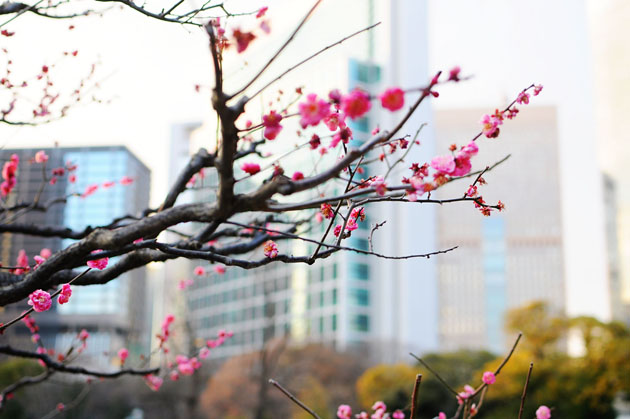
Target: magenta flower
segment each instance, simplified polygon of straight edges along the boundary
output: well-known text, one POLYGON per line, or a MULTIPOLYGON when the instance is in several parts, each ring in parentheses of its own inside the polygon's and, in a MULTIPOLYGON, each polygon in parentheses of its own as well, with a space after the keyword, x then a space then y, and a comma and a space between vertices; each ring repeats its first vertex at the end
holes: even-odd
POLYGON ((550 419, 551 417, 551 411, 548 406, 542 405, 536 410, 536 419, 550 419))
POLYGON ((274 241, 270 240, 268 240, 264 245, 263 249, 264 253, 265 256, 269 258, 274 258, 278 256, 278 250, 277 245, 274 241))
POLYGON ((214 268, 215 273, 220 274, 218 275, 223 275, 226 271, 226 270, 225 266, 221 265, 216 265, 214 268))
POLYGON ((259 165, 255 163, 243 163, 241 166, 241 170, 242 170, 250 175, 253 175, 261 171, 260 165, 259 165))
MULTIPOLYGON (((109 258, 105 257, 106 258, 102 258, 88 261, 87 264, 88 267, 101 270, 105 269, 107 267, 109 258)), ((97 254, 103 252, 103 250, 99 249, 91 252, 91 254, 97 254)))
POLYGON ((70 285, 71 284, 64 284, 63 283, 61 292, 58 298, 58 303, 60 304, 64 304, 68 302, 71 295, 72 295, 72 291, 70 285))
POLYGON ((525 92, 521 92, 516 99, 517 103, 522 104, 529 104, 529 100, 530 96, 529 94, 525 92))
POLYGON ((534 86, 534 91, 533 95, 536 96, 542 91, 543 87, 542 85, 538 85, 534 86))
POLYGON ((405 415, 401 410, 397 410, 393 412, 392 417, 394 419, 405 419, 405 415))
POLYGON ((128 185, 133 183, 134 181, 134 179, 128 176, 123 176, 119 182, 122 185, 128 185))
POLYGON ((43 163, 49 160, 49 156, 42 150, 36 153, 34 158, 36 163, 43 163))
POLYGON ((28 305, 31 305, 33 309, 37 312, 41 312, 46 311, 51 308, 52 302, 51 297, 49 293, 40 289, 30 294, 29 297, 28 305))
POLYGON ((339 405, 337 412, 337 418, 342 419, 350 419, 352 414, 351 406, 343 404, 345 405, 339 405))
POLYGON ((330 114, 330 104, 326 101, 322 99, 318 99, 316 94, 311 93, 307 97, 306 102, 303 102, 298 105, 299 111, 301 117, 300 122, 303 129, 309 126, 316 126, 325 118, 330 114))
POLYGON ((456 165, 454 157, 451 155, 445 155, 443 156, 437 156, 432 159, 430 164, 438 173, 443 174, 451 174, 455 169, 456 165))
POLYGON ((499 134, 499 130, 498 125, 499 127, 501 121, 495 117, 487 114, 482 117, 480 122, 482 125, 482 133, 488 138, 496 138, 499 134))
POLYGON ((264 115, 262 124, 265 128, 263 134, 264 138, 270 140, 274 140, 282 129, 283 128, 280 124, 283 118, 282 116, 274 111, 271 111, 268 115, 264 115))
POLYGON ((342 97, 341 102, 341 109, 344 113, 346 115, 353 119, 359 118, 363 116, 370 110, 371 106, 369 95, 365 92, 359 89, 355 89, 347 95, 342 97))
POLYGON ((128 349, 124 348, 122 348, 118 351, 117 355, 123 364, 128 357, 129 355, 129 353, 128 349))
POLYGON ((486 371, 483 375, 482 380, 485 384, 490 385, 494 384, 496 380, 496 378, 494 373, 490 371, 486 371))
POLYGON ((458 154, 458 157, 462 157, 469 158, 475 156, 478 152, 478 147, 476 143, 477 142, 471 141, 470 143, 465 146, 462 147, 458 154))
POLYGON ((386 410, 386 406, 384 402, 382 401, 376 401, 372 407, 372 410, 386 410))
POLYGON ((399 88, 390 88, 385 91, 380 97, 382 107, 387 109, 391 111, 396 111, 400 109, 404 106, 404 91, 399 88))
POLYGON ((198 276, 202 276, 205 275, 205 270, 202 266, 198 266, 194 268, 194 275, 198 276))
POLYGON ((163 383, 163 379, 161 377, 153 375, 154 374, 150 374, 146 376, 145 377, 145 381, 149 387, 150 388, 154 391, 158 391, 163 383))

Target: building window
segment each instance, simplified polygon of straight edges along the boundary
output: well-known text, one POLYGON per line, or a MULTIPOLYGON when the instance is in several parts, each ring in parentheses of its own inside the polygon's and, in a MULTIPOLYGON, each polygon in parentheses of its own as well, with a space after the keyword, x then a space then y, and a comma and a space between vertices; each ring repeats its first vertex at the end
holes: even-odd
POLYGON ((333 314, 331 319, 332 323, 332 331, 336 331, 337 329, 337 315, 335 314, 333 314))
POLYGON ((351 318, 351 329, 354 331, 366 332, 369 331, 369 317, 366 315, 360 314, 358 315, 353 315, 351 318))
POLYGON ((337 295, 338 293, 337 288, 334 288, 332 291, 332 304, 335 305, 337 304, 337 295))
POLYGON ((350 271, 351 277, 352 279, 363 280, 368 280, 369 278, 369 267, 367 264, 363 263, 352 263, 350 266, 350 271))
POLYGON ((360 306, 369 306, 369 291, 365 289, 351 289, 349 293, 350 301, 352 304, 360 306))

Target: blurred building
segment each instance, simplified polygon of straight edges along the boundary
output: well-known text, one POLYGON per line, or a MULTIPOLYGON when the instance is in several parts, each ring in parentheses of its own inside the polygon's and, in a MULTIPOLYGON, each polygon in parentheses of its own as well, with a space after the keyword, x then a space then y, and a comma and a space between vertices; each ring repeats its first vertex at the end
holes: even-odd
MULTIPOLYGON (((214 274, 211 266, 201 264, 210 272, 206 277, 197 279, 188 292, 188 316, 197 338, 211 338, 220 329, 234 330, 234 337, 215 352, 225 356, 258 350, 272 338, 288 337, 293 344, 316 342, 329 344, 340 350, 362 350, 375 361, 388 362, 408 359, 408 351, 419 352, 437 350, 437 292, 434 259, 388 260, 351 252, 339 252, 310 266, 275 263, 250 271, 229 267, 224 275, 214 274)), ((359 86, 376 94, 386 86, 417 87, 429 81, 426 60, 426 29, 422 22, 427 19, 425 2, 411 1, 382 2, 365 1, 365 8, 352 11, 368 25, 378 10, 380 16, 390 16, 392 23, 356 42, 361 47, 348 50, 331 51, 327 66, 345 71, 346 79, 333 86, 346 90, 359 86)), ((434 208, 386 203, 371 207, 368 217, 344 244, 367 251, 371 225, 387 219, 387 224, 374 236, 374 250, 386 255, 402 255, 435 251, 434 208)), ((396 123, 403 113, 391 115, 375 106, 368 117, 353 122, 354 147, 366 140, 378 123, 385 130, 396 123)), ((415 161, 426 160, 434 150, 431 129, 425 129, 422 136, 423 147, 417 147, 409 157, 415 161)), ((431 118, 429 108, 424 105, 410 120, 400 134, 413 133, 431 118)), ((345 3, 330 7, 323 4, 315 18, 343 19, 339 9, 352 6, 345 3)), ((314 245, 297 242, 289 249, 279 243, 282 252, 293 254, 312 254, 314 245)), ((321 68, 313 68, 313 78, 308 89, 316 88, 315 81, 322 76, 321 68)), ((318 240, 327 226, 325 221, 310 234, 318 240)), ((283 162, 285 170, 304 168, 297 162, 283 162)), ((263 257, 260 249, 246 257, 258 258, 263 257)), ((331 88, 330 74, 340 74, 330 71, 325 88, 331 88)), ((217 181, 206 177, 204 184, 211 185, 217 181)), ((200 191, 197 196, 207 200, 207 192, 200 191)), ((311 79, 302 73, 301 82, 311 79)), ((363 173, 364 177, 380 173, 363 173)))
MULTIPOLYGON (((440 345, 445 351, 466 348, 490 349, 501 353, 511 342, 512 336, 506 337, 503 332, 506 311, 536 300, 547 301, 553 311, 559 314, 565 313, 567 301, 565 264, 563 254, 562 207, 560 192, 557 111, 554 107, 532 107, 518 114, 517 118, 506 122, 501 128, 501 135, 496 139, 481 137, 478 141, 480 152, 473 160, 473 168, 480 170, 510 156, 507 160, 483 176, 488 185, 479 186, 479 192, 487 203, 495 204, 500 200, 507 206, 504 212, 485 217, 470 203, 449 204, 441 207, 437 217, 439 248, 459 246, 458 250, 438 257, 439 311, 440 345)), ((435 112, 437 147, 446 151, 450 144, 464 145, 478 129, 478 119, 488 111, 481 108, 452 110, 439 110, 435 112)), ((475 178, 467 178, 449 184, 436 192, 435 197, 443 198, 463 195, 475 178)))
MULTIPOLYGON (((58 177, 54 185, 42 180, 42 164, 29 163, 38 149, 2 150, 0 160, 5 161, 14 153, 21 156, 16 188, 10 199, 29 203, 39 195, 39 203, 45 205, 58 200, 47 212, 31 211, 21 215, 17 212, 11 217, 15 222, 57 226, 62 225, 74 230, 81 230, 88 226, 108 225, 116 218, 126 215, 136 216, 148 206, 150 180, 150 173, 146 166, 123 146, 85 147, 43 149, 50 156, 46 166, 49 178, 51 169, 76 164, 76 182, 69 182, 69 173, 58 177), (73 196, 84 192, 91 185, 99 186, 95 193, 87 197, 73 196), (133 179, 133 183, 124 186, 119 182, 125 175, 133 179), (116 182, 111 187, 102 186, 107 182, 116 182)), ((91 335, 85 357, 90 357, 92 363, 103 362, 108 358, 100 356, 105 352, 111 353, 124 346, 137 353, 146 351, 148 344, 146 309, 145 270, 139 269, 124 274, 116 280, 100 286, 74 287, 70 302, 64 305, 54 304, 50 311, 36 314, 35 319, 40 326, 44 345, 65 352, 74 340, 81 329, 87 329, 91 335)), ((53 238, 44 238, 4 233, 0 249, 3 264, 8 265, 14 262, 20 249, 24 249, 31 260, 43 248, 50 248, 53 253, 71 244, 72 240, 53 238)), ((23 310, 23 303, 5 308, 3 319, 14 316, 23 310)), ((28 330, 19 324, 9 330, 28 337, 28 330)))

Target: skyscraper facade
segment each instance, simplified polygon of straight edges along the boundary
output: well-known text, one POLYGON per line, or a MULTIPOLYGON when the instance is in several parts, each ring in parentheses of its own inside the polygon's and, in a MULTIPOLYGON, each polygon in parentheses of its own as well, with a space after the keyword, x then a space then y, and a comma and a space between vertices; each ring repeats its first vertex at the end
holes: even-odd
MULTIPOLYGON (((49 158, 46 164, 49 179, 52 168, 76 166, 75 170, 62 176, 57 176, 54 185, 42 180, 42 164, 29 162, 38 150, 2 150, 0 159, 7 160, 11 154, 18 154, 21 160, 14 194, 10 199, 29 203, 39 195, 39 202, 45 205, 58 201, 46 212, 36 211, 12 215, 16 222, 58 226, 62 225, 74 230, 81 230, 88 226, 108 225, 116 218, 127 215, 136 216, 148 206, 150 178, 150 172, 143 163, 123 146, 105 147, 80 147, 44 149, 49 158)), ((103 362, 102 353, 114 351, 128 345, 132 351, 145 351, 148 344, 144 268, 126 273, 116 280, 100 286, 74 287, 71 301, 64 305, 54 304, 52 310, 37 315, 35 320, 40 323, 44 344, 65 352, 80 329, 87 329, 91 337, 85 356, 94 355, 93 362, 103 362)), ((4 233, 0 250, 3 263, 8 264, 14 261, 19 251, 23 249, 29 257, 38 254, 42 248, 48 248, 54 253, 73 242, 67 239, 30 237, 22 235, 4 233)), ((5 316, 14 315, 22 310, 16 305, 16 309, 6 308, 5 316)))

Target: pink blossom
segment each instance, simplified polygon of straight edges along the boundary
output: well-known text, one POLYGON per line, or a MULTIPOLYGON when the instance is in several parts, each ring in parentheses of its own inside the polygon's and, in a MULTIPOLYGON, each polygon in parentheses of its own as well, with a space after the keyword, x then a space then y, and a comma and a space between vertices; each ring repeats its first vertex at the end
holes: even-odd
POLYGON ((341 108, 344 113, 348 116, 353 119, 359 118, 363 116, 370 110, 371 106, 369 95, 365 92, 359 89, 355 89, 347 95, 342 97, 341 102, 341 108))
POLYGON ((337 412, 337 418, 342 419, 350 419, 352 414, 351 406, 343 404, 345 405, 339 405, 337 412))
POLYGON ((45 259, 48 259, 52 254, 51 250, 47 248, 43 248, 40 252, 40 256, 45 259))
POLYGON ((225 266, 221 265, 216 265, 215 267, 214 265, 214 270, 217 274, 221 275, 225 274, 226 270, 225 266))
POLYGON ((240 53, 244 52, 247 48, 250 42, 251 42, 257 37, 251 32, 243 32, 239 29, 235 29, 233 32, 233 35, 236 41, 237 48, 237 52, 240 53))
POLYGON ((438 417, 438 419, 447 419, 447 417, 445 413, 443 412, 439 412, 438 417))
POLYGON ((476 143, 477 142, 471 141, 470 143, 465 146, 462 147, 458 154, 458 157, 465 157, 469 158, 475 156, 478 152, 478 147, 476 143))
POLYGON ((453 81, 457 82, 461 80, 460 79, 459 75, 461 71, 461 68, 458 66, 454 66, 449 72, 448 82, 449 81, 453 81))
POLYGON ((264 245, 263 249, 264 253, 265 256, 269 258, 274 258, 278 256, 278 250, 277 246, 275 242, 271 240, 268 240, 264 245))
POLYGON ((346 126, 346 127, 340 129, 338 132, 334 134, 333 139, 332 139, 330 144, 330 148, 334 148, 338 145, 340 141, 346 144, 353 138, 353 134, 351 129, 350 128, 346 126))
POLYGON ((324 218, 321 212, 317 212, 315 215, 315 219, 317 223, 321 223, 322 222, 324 218))
POLYGON ((267 5, 259 9, 256 15, 256 18, 260 18, 263 17, 268 9, 267 5))
MULTIPOLYGON (((97 259, 88 261, 87 264, 88 267, 95 269, 103 270, 107 267, 109 258, 108 257, 104 257, 104 258, 97 259)), ((91 252, 91 254, 98 254, 104 251, 100 249, 91 252)))
POLYGON ((150 388, 154 391, 158 391, 163 383, 163 379, 161 377, 153 375, 154 374, 150 374, 146 376, 145 377, 145 381, 149 387, 150 388))
POLYGON ((330 204, 324 203, 320 205, 320 211, 325 218, 328 219, 332 218, 334 214, 334 212, 330 204))
POLYGON ((64 304, 68 302, 70 297, 72 294, 72 292, 70 284, 64 284, 63 283, 61 292, 58 298, 58 303, 60 304, 64 304))
POLYGON ((179 375, 177 371, 174 370, 170 372, 170 379, 173 381, 177 381, 179 379, 179 375))
POLYGON ((440 156, 434 157, 431 161, 430 165, 439 173, 444 174, 450 174, 454 171, 456 166, 454 157, 451 155, 440 156))
POLYGON ((253 175, 261 171, 260 165, 256 163, 252 163, 248 162, 249 163, 243 163, 241 166, 241 170, 242 170, 250 175, 253 175))
POLYGON ((387 109, 391 111, 396 111, 400 109, 404 106, 404 91, 397 87, 395 88, 391 88, 386 90, 380 97, 382 107, 387 109))
POLYGON ((121 348, 117 353, 120 360, 121 360, 123 364, 128 357, 129 355, 129 353, 128 349, 124 348, 121 348))
POLYGON ((15 186, 17 182, 16 175, 18 167, 19 161, 19 157, 17 154, 13 154, 11 157, 9 162, 5 162, 2 171, 2 177, 4 180, 0 186, 0 192, 2 196, 7 196, 12 190, 15 186))
POLYGON ((282 129, 283 128, 280 124, 283 118, 280 114, 272 110, 268 115, 264 115, 262 124, 265 128, 263 134, 264 138, 270 140, 274 140, 282 129))
POLYGON ((534 91, 533 95, 536 96, 542 91, 543 87, 544 86, 539 84, 534 86, 534 91))
POLYGON ((30 294, 29 297, 28 305, 31 305, 33 309, 37 312, 41 312, 46 311, 51 308, 52 302, 51 297, 49 293, 40 289, 30 294))
POLYGON ((334 234, 337 238, 341 232, 342 228, 342 226, 343 225, 340 224, 336 225, 333 231, 334 234))
POLYGON ((82 329, 78 335, 78 338, 82 341, 84 341, 88 339, 89 338, 89 334, 86 329, 82 329))
POLYGON ((471 165, 470 158, 458 157, 456 158, 455 159, 455 168, 450 174, 453 176, 463 176, 467 174, 471 171, 472 166, 471 165))
POLYGON ((355 418, 360 419, 369 419, 369 414, 367 412, 363 411, 356 415, 355 414, 355 418))
POLYGON ((47 161, 48 161, 49 157, 42 149, 35 154, 35 162, 38 163, 43 163, 47 161))
POLYGON ((316 126, 325 118, 330 114, 330 104, 326 101, 322 99, 318 99, 316 94, 311 93, 307 97, 306 102, 299 103, 298 107, 301 118, 300 123, 303 129, 309 126, 316 126))
POLYGON ((194 268, 194 275, 198 276, 202 276, 205 275, 206 272, 204 267, 200 266, 198 266, 194 268))
POLYGON ((333 89, 328 93, 329 98, 333 103, 338 104, 341 102, 342 98, 341 92, 337 89, 333 89))
POLYGON ((550 419, 551 417, 551 412, 550 408, 544 405, 541 405, 536 411, 536 419, 550 419))
POLYGON ((32 342, 36 344, 39 340, 40 342, 40 335, 36 333, 31 336, 31 338, 32 342))
POLYGON ((102 184, 103 189, 104 188, 109 188, 114 186, 115 184, 115 182, 111 181, 107 181, 102 184))
POLYGON ((87 186, 84 192, 81 196, 83 198, 85 198, 93 194, 98 190, 99 186, 98 184, 92 184, 87 186))
POLYGON ((485 114, 482 118, 480 122, 482 125, 482 133, 488 138, 496 138, 499 134, 499 130, 498 125, 499 127, 501 121, 496 117, 485 114))
POLYGON ((372 407, 372 410, 385 410, 387 409, 385 403, 382 401, 378 401, 374 403, 372 407))
POLYGON ((529 104, 529 100, 530 96, 527 92, 523 91, 518 96, 516 100, 517 103, 522 104, 529 104))
POLYGON ((375 188, 374 189, 377 195, 384 196, 387 190, 387 186, 382 177, 377 177, 372 181, 371 186, 375 188))
POLYGON ((122 185, 128 185, 133 183, 134 181, 134 179, 128 176, 123 176, 119 182, 122 185))
POLYGON ((68 178, 68 181, 71 183, 75 183, 76 181, 76 176, 75 174, 71 174, 68 178))
POLYGON ((405 419, 405 415, 401 410, 397 410, 393 412, 392 417, 394 419, 405 419))
POLYGON ((57 411, 61 412, 62 411, 65 409, 65 405, 62 403, 58 403, 56 407, 57 411))
POLYGON ((346 225, 346 230, 349 231, 357 230, 358 226, 356 222, 356 219, 352 218, 351 218, 347 220, 346 225))
POLYGON ((366 216, 365 215, 365 211, 363 207, 355 207, 351 212, 350 217, 356 220, 364 221, 366 216))
POLYGON ((192 285, 195 282, 191 279, 186 279, 188 280, 180 280, 178 284, 178 289, 180 290, 184 290, 188 287, 192 285))
POLYGON ((190 361, 186 361, 186 362, 179 363, 178 368, 179 372, 183 375, 192 375, 194 372, 194 368, 190 361))
POLYGON ((292 180, 295 181, 301 180, 304 179, 304 174, 302 173, 303 172, 297 171, 292 175, 292 180))
POLYGON ((199 353, 199 357, 202 359, 206 359, 210 354, 210 350, 206 347, 205 347, 201 349, 199 353))
POLYGON ((486 371, 483 375, 482 380, 485 384, 490 385, 494 384, 496 380, 496 378, 494 373, 490 371, 486 371))
POLYGON ((334 131, 340 128, 346 128, 345 119, 345 115, 341 114, 337 112, 332 112, 328 116, 324 118, 324 122, 330 131, 334 131))

